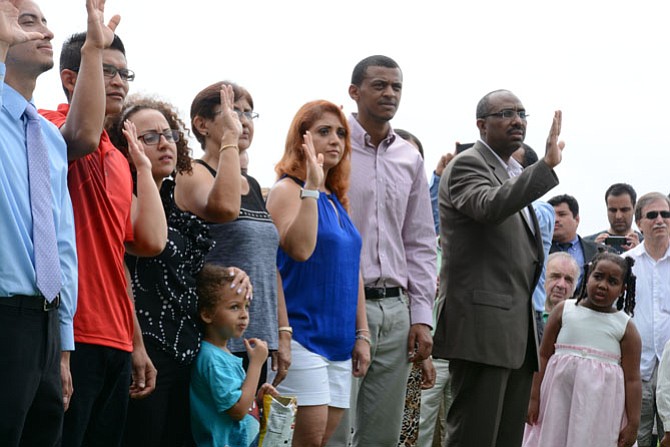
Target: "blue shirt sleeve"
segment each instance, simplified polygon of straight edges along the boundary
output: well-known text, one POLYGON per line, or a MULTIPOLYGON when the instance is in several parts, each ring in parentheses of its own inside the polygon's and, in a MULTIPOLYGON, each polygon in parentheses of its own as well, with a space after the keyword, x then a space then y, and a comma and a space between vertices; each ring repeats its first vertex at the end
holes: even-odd
POLYGON ((543 201, 537 201, 533 202, 533 208, 537 218, 543 245, 544 255, 544 263, 541 274, 536 287, 533 292, 533 306, 535 311, 544 311, 546 296, 545 286, 546 264, 552 241, 555 218, 555 214, 553 206, 543 201))

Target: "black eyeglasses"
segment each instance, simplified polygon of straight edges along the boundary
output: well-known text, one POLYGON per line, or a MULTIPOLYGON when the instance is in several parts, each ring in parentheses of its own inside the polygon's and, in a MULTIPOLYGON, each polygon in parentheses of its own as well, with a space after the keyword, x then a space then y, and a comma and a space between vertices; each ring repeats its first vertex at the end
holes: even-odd
POLYGON ((259 117, 259 114, 255 112, 251 111, 244 111, 237 109, 233 109, 241 120, 243 116, 250 120, 253 120, 259 117))
POLYGON ((145 144, 150 145, 158 144, 162 135, 165 138, 167 142, 178 142, 180 138, 179 137, 179 130, 168 129, 160 133, 153 131, 148 132, 138 137, 138 139, 142 140, 145 144))
POLYGON ((494 116, 501 118, 507 119, 511 119, 518 115, 521 120, 526 120, 529 115, 527 114, 525 110, 504 109, 498 112, 486 114, 479 117, 480 118, 484 118, 494 116))
POLYGON ((670 218, 670 211, 650 211, 646 213, 645 217, 650 220, 653 220, 657 218, 659 214, 660 214, 663 219, 667 219, 670 218))
POLYGON ((109 78, 113 78, 118 73, 120 77, 123 81, 130 82, 135 79, 135 73, 131 70, 124 68, 118 68, 112 65, 107 64, 103 64, 103 73, 104 77, 109 78))

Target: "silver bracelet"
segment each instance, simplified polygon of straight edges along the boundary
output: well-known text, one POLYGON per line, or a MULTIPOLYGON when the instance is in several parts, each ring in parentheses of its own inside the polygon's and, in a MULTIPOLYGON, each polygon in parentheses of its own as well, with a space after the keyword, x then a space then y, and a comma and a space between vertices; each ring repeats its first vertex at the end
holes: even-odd
POLYGON ((372 342, 371 338, 367 336, 362 334, 358 334, 355 338, 357 340, 363 340, 369 344, 371 346, 372 346, 372 342))

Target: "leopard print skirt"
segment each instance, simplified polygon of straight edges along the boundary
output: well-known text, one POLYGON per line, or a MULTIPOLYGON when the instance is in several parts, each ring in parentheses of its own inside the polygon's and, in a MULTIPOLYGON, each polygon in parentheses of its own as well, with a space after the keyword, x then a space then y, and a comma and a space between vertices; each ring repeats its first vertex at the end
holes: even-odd
POLYGON ((408 380, 401 432, 398 445, 400 447, 414 447, 417 443, 419 432, 421 393, 422 375, 421 363, 414 363, 408 380))

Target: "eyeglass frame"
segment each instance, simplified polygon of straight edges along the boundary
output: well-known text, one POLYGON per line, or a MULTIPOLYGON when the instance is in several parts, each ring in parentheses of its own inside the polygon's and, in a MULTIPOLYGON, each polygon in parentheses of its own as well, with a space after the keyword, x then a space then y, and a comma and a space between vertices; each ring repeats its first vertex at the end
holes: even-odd
POLYGON ((239 119, 242 119, 243 116, 252 121, 255 119, 259 118, 260 114, 252 110, 250 111, 243 111, 239 109, 235 108, 234 107, 234 112, 237 113, 239 119))
POLYGON ((479 119, 483 119, 487 117, 495 116, 504 119, 513 119, 517 114, 520 119, 526 121, 529 115, 525 110, 507 109, 502 109, 500 111, 483 115, 477 118, 479 119), (504 116, 508 114, 510 116, 504 116))
POLYGON ((659 215, 660 214, 663 219, 669 219, 670 217, 670 211, 664 210, 660 211, 649 211, 643 216, 646 218, 650 220, 655 220, 659 215))
POLYGON ((109 64, 103 64, 103 76, 110 79, 114 78, 118 74, 121 79, 126 82, 130 82, 134 81, 135 77, 135 72, 129 69, 125 68, 117 68, 116 66, 109 64))
MULTIPOLYGON (((120 69, 113 65, 109 64, 103 64, 103 76, 110 79, 119 74, 120 78, 125 82, 133 82, 136 76, 135 71, 125 68, 120 69), (109 73, 105 73, 106 68, 109 73)), ((81 67, 76 67, 71 70, 78 73, 81 67)))
POLYGON ((150 131, 136 137, 140 140, 147 145, 156 145, 160 143, 160 138, 161 136, 165 138, 167 142, 172 143, 172 142, 177 143, 180 139, 180 131, 173 129, 168 129, 162 132, 150 131), (159 137, 155 142, 148 142, 145 138, 150 135, 159 137))

